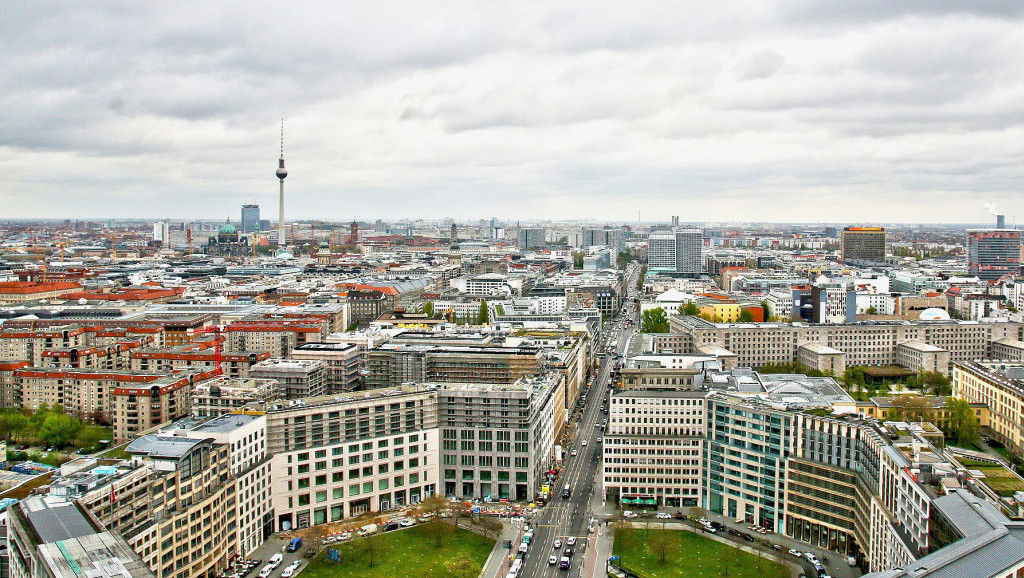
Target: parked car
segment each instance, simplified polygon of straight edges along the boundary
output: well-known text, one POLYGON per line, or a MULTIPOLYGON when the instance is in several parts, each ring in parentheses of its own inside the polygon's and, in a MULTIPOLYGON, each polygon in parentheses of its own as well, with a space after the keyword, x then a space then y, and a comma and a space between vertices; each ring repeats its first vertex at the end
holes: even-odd
POLYGON ((665 512, 659 512, 655 515, 657 519, 671 519, 671 515, 665 512))
POLYGON ((639 515, 634 512, 628 510, 623 512, 623 516, 626 518, 637 518, 638 516, 639 515))
POLYGON ((415 521, 411 519, 407 518, 402 520, 399 523, 401 527, 409 527, 415 525, 415 521))
POLYGON ((281 578, 290 578, 294 575, 300 564, 300 561, 296 560, 282 571, 281 578))
POLYGON ((802 553, 794 549, 788 549, 788 554, 792 555, 799 558, 802 557, 802 553))

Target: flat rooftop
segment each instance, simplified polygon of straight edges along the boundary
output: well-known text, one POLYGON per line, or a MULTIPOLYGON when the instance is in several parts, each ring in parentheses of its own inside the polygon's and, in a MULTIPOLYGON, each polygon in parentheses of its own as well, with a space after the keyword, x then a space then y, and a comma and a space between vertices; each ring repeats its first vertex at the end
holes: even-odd
POLYGON ((54 496, 33 496, 21 501, 21 507, 26 517, 33 527, 41 543, 48 543, 73 539, 98 533, 103 530, 93 525, 92 521, 85 515, 76 503, 54 496))

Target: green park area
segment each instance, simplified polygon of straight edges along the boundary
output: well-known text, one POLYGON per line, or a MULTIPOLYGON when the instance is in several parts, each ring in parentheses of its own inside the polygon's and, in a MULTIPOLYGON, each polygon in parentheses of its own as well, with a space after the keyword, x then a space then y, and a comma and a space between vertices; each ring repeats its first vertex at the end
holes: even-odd
POLYGON ((493 539, 450 526, 427 523, 401 530, 375 535, 325 547, 301 573, 302 578, 395 578, 405 576, 428 578, 476 578, 480 573, 495 543, 493 539), (326 560, 328 552, 333 549, 339 552, 340 561, 334 562, 326 560))
POLYGON ((103 448, 100 442, 112 440, 112 428, 87 422, 65 413, 61 407, 57 406, 52 408, 43 407, 33 411, 18 409, 9 409, 0 411, 0 439, 7 441, 7 461, 30 460, 56 466, 70 458, 76 450, 82 449, 86 454, 103 448), (18 450, 19 446, 23 446, 25 450, 18 450))
POLYGON ((790 570, 784 565, 763 557, 745 552, 733 547, 685 530, 670 530, 635 528, 624 528, 615 530, 613 554, 620 557, 620 564, 646 578, 715 578, 719 577, 740 578, 789 578, 790 570))

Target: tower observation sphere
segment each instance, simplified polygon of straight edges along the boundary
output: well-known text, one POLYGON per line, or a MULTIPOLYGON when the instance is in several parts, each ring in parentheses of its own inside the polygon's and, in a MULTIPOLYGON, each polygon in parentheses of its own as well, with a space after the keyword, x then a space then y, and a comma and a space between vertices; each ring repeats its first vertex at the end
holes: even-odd
POLYGON ((279 179, 283 180, 288 174, 283 157, 279 159, 279 166, 276 171, 276 175, 279 179))

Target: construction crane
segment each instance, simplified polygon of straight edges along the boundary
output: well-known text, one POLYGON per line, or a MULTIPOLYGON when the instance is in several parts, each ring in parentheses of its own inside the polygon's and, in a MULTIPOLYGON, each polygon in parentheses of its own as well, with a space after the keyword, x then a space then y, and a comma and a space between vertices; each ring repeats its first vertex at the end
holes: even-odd
POLYGON ((212 326, 201 330, 200 333, 210 333, 214 334, 214 349, 215 375, 219 377, 223 375, 222 360, 222 335, 224 327, 221 325, 214 325, 212 326))

